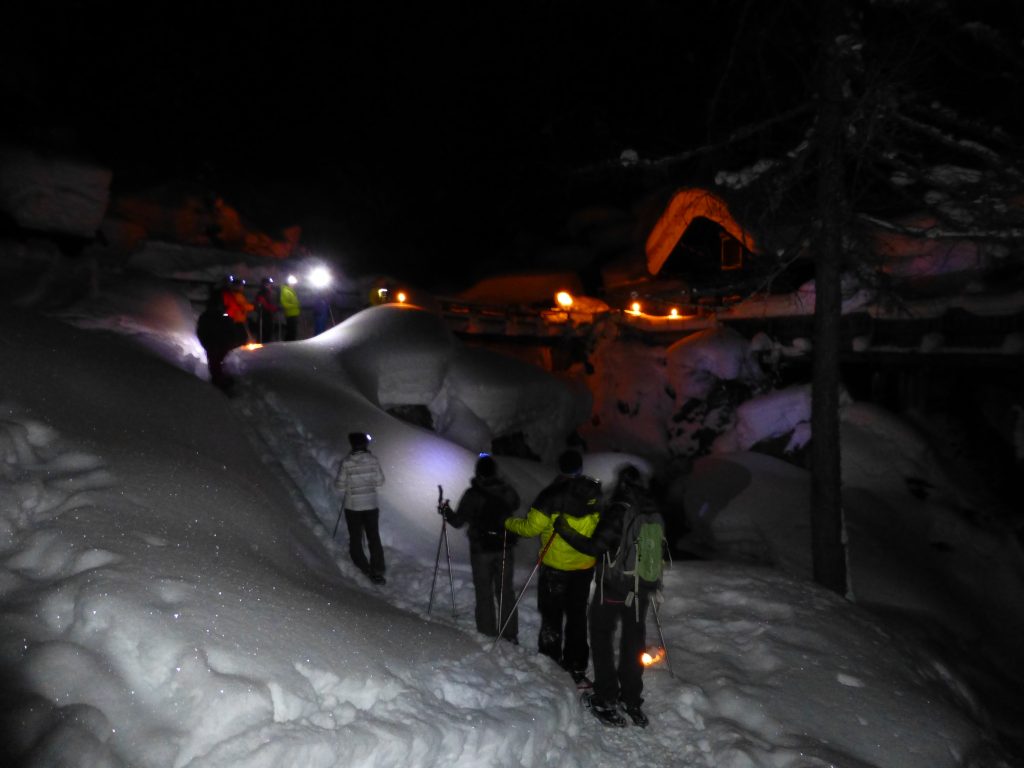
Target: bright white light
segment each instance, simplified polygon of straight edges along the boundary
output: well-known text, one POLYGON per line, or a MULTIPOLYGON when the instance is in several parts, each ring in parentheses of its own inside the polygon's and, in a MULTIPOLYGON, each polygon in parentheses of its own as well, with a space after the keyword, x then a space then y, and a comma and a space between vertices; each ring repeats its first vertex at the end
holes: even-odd
POLYGON ((293 286, 298 283, 298 278, 293 274, 288 274, 286 281, 289 285, 293 286))
POLYGON ((397 295, 397 299, 398 303, 405 303, 407 298, 406 294, 403 292, 399 292, 397 295))
POLYGON ((313 269, 309 273, 308 278, 313 287, 317 289, 321 289, 326 287, 330 284, 332 279, 329 271, 324 267, 320 266, 313 269))

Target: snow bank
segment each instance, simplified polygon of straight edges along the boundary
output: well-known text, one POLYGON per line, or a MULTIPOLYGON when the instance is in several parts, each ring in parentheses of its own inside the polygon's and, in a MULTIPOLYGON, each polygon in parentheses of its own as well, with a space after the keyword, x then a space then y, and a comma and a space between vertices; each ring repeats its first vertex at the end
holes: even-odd
MULTIPOLYGON (((151 352, 145 336, 76 330, 39 317, 0 317, 6 362, 20 375, 5 378, 0 413, 0 669, 7 681, 0 716, 0 759, 28 766, 304 766, 564 766, 631 765, 747 768, 825 763, 902 768, 950 768, 972 762, 986 741, 972 698, 949 670, 845 601, 778 572, 713 563, 683 563, 668 573, 654 637, 664 637, 669 657, 644 675, 651 728, 609 731, 579 709, 567 675, 533 650, 539 623, 532 591, 521 606, 521 646, 491 645, 472 631, 472 593, 464 550, 453 553, 453 610, 425 611, 439 529, 433 485, 443 477, 447 491, 465 487, 475 455, 427 431, 392 418, 355 387, 329 342, 280 344, 232 357, 243 378, 239 399, 228 400, 207 383, 151 352), (357 573, 329 532, 335 518, 328 477, 346 451, 343 434, 353 428, 370 429, 389 478, 381 496, 389 584, 374 588, 357 573)), ((523 460, 499 460, 525 497, 554 474, 551 467, 523 460)), ((586 472, 607 479, 628 456, 586 456, 586 472)), ((532 561, 521 557, 516 583, 522 583, 532 561)))

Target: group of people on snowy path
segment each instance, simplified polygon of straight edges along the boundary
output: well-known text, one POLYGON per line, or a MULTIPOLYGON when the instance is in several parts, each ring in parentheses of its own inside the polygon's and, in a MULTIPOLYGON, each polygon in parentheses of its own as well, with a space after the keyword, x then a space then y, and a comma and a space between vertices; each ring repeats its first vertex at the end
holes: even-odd
MULTIPOLYGON (((514 589, 515 545, 519 537, 541 537, 537 605, 542 620, 537 650, 555 660, 582 690, 582 698, 597 719, 609 726, 626 726, 628 716, 636 726, 646 727, 649 721, 643 711, 643 680, 647 611, 654 590, 635 589, 622 581, 621 572, 610 567, 612 553, 621 552, 627 531, 626 516, 637 513, 656 514, 656 506, 638 469, 630 464, 620 470, 608 505, 602 505, 601 482, 583 473, 583 458, 578 451, 567 450, 558 458, 558 474, 538 495, 523 518, 513 516, 521 502, 515 488, 501 474, 493 456, 480 455, 468 486, 454 511, 445 501, 437 510, 455 528, 467 527, 474 593, 476 630, 481 634, 519 644, 518 612, 514 589), (593 652, 594 683, 586 676, 593 652), (615 641, 618 632, 617 660, 615 641)), ((380 538, 377 490, 385 482, 379 459, 370 452, 370 435, 354 431, 347 436, 351 452, 343 459, 334 483, 343 500, 338 519, 345 516, 350 560, 375 584, 385 584, 384 552, 380 538)))
MULTIPOLYGON (((513 516, 521 504, 518 492, 501 476, 496 459, 484 453, 478 460, 470 484, 453 511, 446 501, 437 508, 453 528, 467 527, 475 602, 475 624, 481 634, 518 644, 517 599, 513 585, 515 545, 519 537, 541 537, 538 561, 537 605, 541 620, 537 650, 555 661, 571 675, 590 711, 605 725, 626 726, 626 715, 635 724, 645 728, 649 721, 642 708, 643 678, 647 611, 656 587, 637 588, 614 566, 626 542, 628 517, 640 514, 657 515, 657 507, 638 470, 630 464, 621 469, 609 502, 603 505, 601 483, 583 473, 582 454, 570 448, 559 456, 559 474, 537 495, 524 518, 513 516), (594 683, 586 677, 592 651, 594 683), (617 655, 615 645, 616 631, 619 635, 617 655)), ((341 512, 348 526, 350 558, 374 583, 384 584, 385 562, 378 529, 377 489, 385 482, 379 461, 370 453, 365 433, 349 434, 350 452, 341 463, 334 485, 344 498, 341 512), (369 548, 369 560, 363 548, 364 536, 369 548)))
POLYGON ((504 527, 520 537, 541 536, 537 598, 541 622, 537 649, 557 662, 573 677, 592 713, 605 725, 626 726, 625 712, 634 724, 645 728, 649 721, 643 710, 643 665, 641 658, 646 648, 646 615, 652 591, 632 589, 618 578, 612 564, 624 547, 625 516, 641 510, 649 512, 655 505, 636 468, 627 464, 620 472, 609 503, 603 506, 600 482, 583 474, 581 453, 571 449, 559 456, 559 475, 536 497, 525 518, 508 517, 504 527), (586 675, 591 654, 594 673, 592 686, 586 675), (616 631, 619 635, 618 661, 615 652, 616 631))
POLYGON ((230 274, 210 290, 206 306, 197 321, 196 334, 207 355, 208 367, 212 383, 229 395, 233 388, 233 380, 224 370, 224 361, 230 351, 251 342, 265 343, 277 340, 278 314, 283 314, 283 341, 292 341, 297 339, 300 304, 293 286, 287 282, 275 291, 275 281, 270 277, 264 277, 253 302, 249 301, 245 293, 245 282, 230 274))

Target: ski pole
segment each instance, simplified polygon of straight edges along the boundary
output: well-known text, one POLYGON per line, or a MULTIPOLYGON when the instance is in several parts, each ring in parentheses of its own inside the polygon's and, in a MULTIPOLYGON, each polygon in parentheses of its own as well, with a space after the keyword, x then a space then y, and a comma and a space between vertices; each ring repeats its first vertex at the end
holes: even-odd
POLYGON ((548 540, 540 552, 533 568, 506 619, 502 624, 496 637, 491 647, 492 651, 496 646, 512 616, 514 615, 533 578, 539 569, 546 554, 557 534, 553 532, 551 537, 548 540))
POLYGON ((444 508, 443 491, 442 486, 438 485, 439 494, 438 499, 438 511, 442 518, 442 527, 438 544, 427 612, 429 616, 431 611, 434 598, 437 574, 439 568, 440 556, 442 544, 445 546, 447 559, 452 602, 453 618, 457 618, 452 573, 450 549, 448 545, 447 530, 447 520, 444 508))
POLYGON ((674 672, 672 668, 667 645, 663 632, 658 612, 656 599, 653 595, 651 599, 651 604, 662 647, 664 651, 666 664, 671 677, 675 678, 674 672))
POLYGON ((452 608, 452 614, 453 620, 457 618, 456 604, 455 599, 451 555, 447 531, 447 521, 446 514, 443 514, 442 532, 444 539, 448 570, 452 608))
POLYGON ((336 536, 340 523, 340 521, 344 512, 344 506, 339 510, 339 514, 332 535, 332 541, 336 536))
POLYGON ((498 622, 503 622, 504 618, 502 610, 505 584, 505 570, 507 558, 507 546, 508 530, 504 528, 503 535, 503 542, 502 559, 500 573, 499 594, 498 617, 498 622))
POLYGON ((442 507, 443 495, 442 485, 438 485, 438 511, 442 516, 442 529, 439 538, 435 562, 427 611, 428 616, 432 609, 433 600, 440 557, 441 547, 444 540, 446 521, 444 518, 442 507))

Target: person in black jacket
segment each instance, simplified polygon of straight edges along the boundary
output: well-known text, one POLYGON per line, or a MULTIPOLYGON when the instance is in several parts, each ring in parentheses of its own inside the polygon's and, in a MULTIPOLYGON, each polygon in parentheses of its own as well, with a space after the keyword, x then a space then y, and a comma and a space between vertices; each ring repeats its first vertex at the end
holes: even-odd
POLYGON ((465 491, 454 512, 447 518, 452 527, 459 528, 468 523, 467 535, 470 545, 470 558, 476 599, 475 618, 477 631, 495 638, 501 626, 505 627, 502 637, 518 645, 518 612, 513 610, 515 596, 513 591, 514 547, 516 536, 506 531, 504 521, 520 506, 520 498, 516 490, 499 475, 496 460, 484 454, 477 461, 470 488, 465 491), (496 600, 501 607, 501 616, 496 620, 496 600))
POLYGON ((580 535, 561 520, 555 521, 555 531, 578 551, 601 559, 596 571, 596 584, 589 611, 589 629, 594 678, 590 707, 594 715, 606 725, 623 726, 627 723, 619 711, 619 703, 637 726, 646 727, 649 721, 642 709, 643 671, 641 656, 646 647, 646 617, 650 596, 642 592, 627 604, 627 596, 631 590, 613 577, 604 554, 609 553, 612 558, 619 548, 627 515, 633 510, 650 509, 654 504, 638 470, 632 465, 626 465, 620 472, 612 497, 591 538, 580 535), (615 658, 614 637, 619 624, 621 629, 617 667, 615 658))
POLYGON ((207 305, 197 322, 196 334, 207 355, 207 361, 211 382, 225 393, 231 395, 233 388, 233 379, 224 370, 223 364, 228 353, 239 345, 235 323, 228 315, 219 291, 212 291, 208 300, 207 305))

